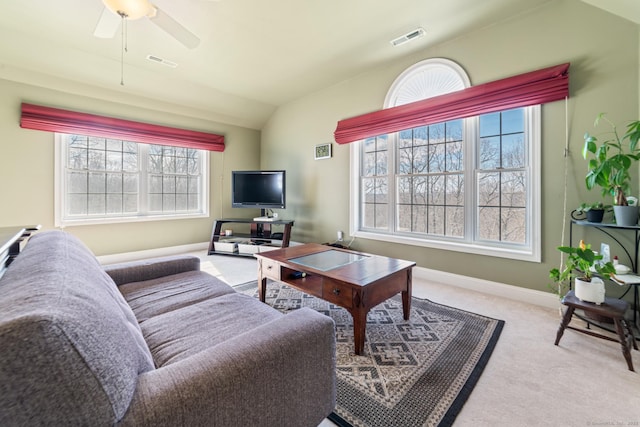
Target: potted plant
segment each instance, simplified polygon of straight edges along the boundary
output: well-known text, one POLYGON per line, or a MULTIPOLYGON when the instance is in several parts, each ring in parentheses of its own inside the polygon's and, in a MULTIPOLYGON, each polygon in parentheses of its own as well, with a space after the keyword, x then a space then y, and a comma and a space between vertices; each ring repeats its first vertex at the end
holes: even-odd
POLYGON ((586 185, 589 190, 597 186, 602 187, 602 195, 613 195, 616 224, 625 226, 634 225, 638 223, 638 212, 637 199, 628 197, 631 179, 629 171, 634 162, 640 159, 640 150, 637 145, 640 138, 640 120, 632 121, 627 126, 625 132, 621 137, 616 125, 601 113, 596 119, 594 125, 597 126, 602 119, 610 125, 612 130, 607 138, 602 141, 587 132, 584 136, 584 145, 582 154, 585 159, 593 155, 588 164, 588 172, 585 179, 586 185))
POLYGON ((572 218, 578 220, 586 218, 588 222, 600 223, 603 220, 605 212, 609 212, 613 209, 611 205, 605 205, 601 202, 597 202, 593 203, 583 203, 576 209, 572 213, 572 218))
POLYGON ((572 277, 575 277, 574 286, 576 297, 583 301, 593 302, 597 304, 604 302, 605 291, 604 287, 604 283, 601 278, 594 275, 596 273, 603 278, 608 279, 615 273, 615 267, 611 262, 601 263, 603 257, 591 250, 591 246, 585 243, 581 240, 579 246, 576 248, 568 246, 561 246, 556 249, 568 255, 563 269, 561 265, 562 270, 555 268, 551 270, 549 276, 558 286, 559 291, 572 277))

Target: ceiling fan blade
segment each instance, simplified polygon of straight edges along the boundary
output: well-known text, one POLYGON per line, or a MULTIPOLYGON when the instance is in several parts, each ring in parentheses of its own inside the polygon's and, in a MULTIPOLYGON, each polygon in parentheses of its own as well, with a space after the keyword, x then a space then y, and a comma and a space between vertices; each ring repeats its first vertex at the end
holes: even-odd
POLYGON ((113 38, 115 35, 121 22, 122 18, 109 10, 108 8, 104 7, 102 13, 94 31, 94 36, 101 38, 113 38))
POLYGON ((192 49, 198 46, 200 42, 200 39, 163 11, 154 6, 153 9, 149 17, 149 19, 166 32, 188 48, 192 49))

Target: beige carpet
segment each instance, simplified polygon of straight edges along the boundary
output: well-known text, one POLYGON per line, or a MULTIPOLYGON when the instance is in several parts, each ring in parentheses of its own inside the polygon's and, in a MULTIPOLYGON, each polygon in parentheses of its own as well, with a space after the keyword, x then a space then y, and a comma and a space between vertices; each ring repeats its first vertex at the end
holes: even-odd
MULTIPOLYGON (((487 316, 505 320, 506 324, 487 367, 455 422, 456 426, 640 426, 640 374, 628 371, 618 343, 602 340, 567 330, 558 346, 553 345, 559 323, 558 311, 416 279, 413 284, 413 292, 415 296, 487 316)), ((257 270, 254 259, 223 256, 203 256, 203 269, 209 269, 225 281, 241 283, 256 279, 257 270)), ((640 372, 640 351, 632 350, 633 366, 640 372)), ((330 421, 324 421, 322 427, 334 426, 330 421)), ((574 320, 572 325, 579 325, 582 321, 574 320)))

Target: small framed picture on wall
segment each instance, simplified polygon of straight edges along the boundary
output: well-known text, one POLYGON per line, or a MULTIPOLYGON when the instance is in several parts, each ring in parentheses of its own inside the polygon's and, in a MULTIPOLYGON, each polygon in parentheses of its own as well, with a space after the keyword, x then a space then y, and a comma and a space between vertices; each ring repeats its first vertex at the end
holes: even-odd
POLYGON ((324 159, 330 158, 332 154, 331 143, 327 143, 323 144, 319 144, 315 146, 315 160, 324 159))

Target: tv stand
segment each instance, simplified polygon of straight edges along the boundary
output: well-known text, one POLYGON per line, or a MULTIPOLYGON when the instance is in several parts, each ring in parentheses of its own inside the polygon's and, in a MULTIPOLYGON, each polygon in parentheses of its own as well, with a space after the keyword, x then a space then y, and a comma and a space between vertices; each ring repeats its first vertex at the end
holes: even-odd
POLYGON ((255 253, 281 248, 288 247, 290 242, 291 228, 294 224, 294 220, 285 220, 273 218, 262 219, 252 218, 230 218, 216 219, 213 225, 208 253, 209 255, 218 254, 242 256, 251 256, 255 253), (249 224, 250 233, 237 232, 235 229, 231 235, 226 235, 223 226, 228 223, 245 224, 249 224), (282 226, 282 232, 275 232, 274 226, 282 226))

